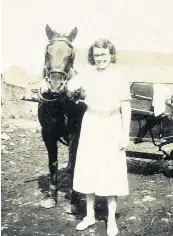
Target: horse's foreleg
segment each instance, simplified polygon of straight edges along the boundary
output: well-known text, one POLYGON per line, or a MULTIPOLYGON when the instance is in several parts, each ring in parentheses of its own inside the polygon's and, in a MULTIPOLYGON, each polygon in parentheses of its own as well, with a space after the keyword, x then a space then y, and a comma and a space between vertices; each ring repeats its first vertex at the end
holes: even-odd
POLYGON ((57 199, 57 180, 58 172, 57 151, 57 140, 53 135, 53 133, 49 134, 51 133, 44 131, 42 131, 42 134, 44 142, 48 152, 49 166, 50 177, 50 181, 47 200, 44 201, 45 205, 43 206, 47 208, 53 207, 56 205, 57 199))
POLYGON ((69 157, 67 169, 67 172, 71 174, 71 179, 73 179, 74 171, 75 164, 76 158, 77 149, 78 145, 79 135, 80 134, 76 133, 72 135, 70 139, 69 146, 69 157))
POLYGON ((73 134, 70 140, 69 145, 69 160, 67 168, 67 170, 70 175, 71 186, 70 193, 70 199, 67 210, 67 213, 75 213, 77 211, 77 207, 79 204, 79 197, 77 193, 72 189, 73 187, 73 182, 74 172, 76 157, 78 144, 79 138, 79 132, 75 132, 77 133, 73 134))

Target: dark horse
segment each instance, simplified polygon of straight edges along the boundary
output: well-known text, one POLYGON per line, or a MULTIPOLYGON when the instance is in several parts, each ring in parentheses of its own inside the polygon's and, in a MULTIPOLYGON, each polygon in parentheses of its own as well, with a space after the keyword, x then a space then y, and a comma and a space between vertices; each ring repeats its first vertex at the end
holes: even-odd
POLYGON ((71 68, 72 70, 75 55, 73 49, 72 42, 75 38, 77 34, 77 28, 74 28, 68 36, 60 34, 54 31, 46 24, 46 33, 49 39, 49 43, 46 48, 45 59, 45 64, 43 72, 43 78, 47 85, 47 90, 42 92, 40 87, 39 93, 40 99, 38 110, 38 116, 42 129, 42 137, 48 152, 50 179, 50 183, 47 197, 44 201, 43 206, 47 208, 54 207, 57 201, 57 186, 58 164, 58 141, 68 144, 69 156, 69 160, 67 170, 70 175, 71 179, 73 179, 73 174, 76 154, 80 130, 81 121, 86 108, 83 104, 76 104, 75 99, 72 99, 73 96, 68 96, 67 87, 67 83, 71 76, 71 68))

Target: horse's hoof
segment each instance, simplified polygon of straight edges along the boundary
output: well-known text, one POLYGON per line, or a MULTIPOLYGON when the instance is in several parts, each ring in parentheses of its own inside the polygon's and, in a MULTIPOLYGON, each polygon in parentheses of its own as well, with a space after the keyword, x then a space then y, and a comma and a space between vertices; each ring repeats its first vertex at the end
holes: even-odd
POLYGON ((42 207, 47 209, 52 208, 56 206, 56 201, 53 199, 49 198, 44 200, 41 202, 41 205, 42 207))
POLYGON ((69 204, 66 209, 66 213, 69 214, 78 214, 79 212, 78 208, 74 205, 69 204))

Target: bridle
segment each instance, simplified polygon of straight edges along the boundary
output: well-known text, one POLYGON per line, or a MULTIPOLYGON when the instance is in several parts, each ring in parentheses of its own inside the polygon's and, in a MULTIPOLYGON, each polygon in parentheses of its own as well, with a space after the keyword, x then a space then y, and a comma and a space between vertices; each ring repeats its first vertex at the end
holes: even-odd
MULTIPOLYGON (((44 74, 43 76, 46 81, 46 82, 50 83, 51 81, 51 74, 54 73, 58 73, 63 75, 64 83, 61 84, 58 89, 60 89, 62 85, 67 84, 67 82, 71 77, 69 72, 71 67, 73 67, 73 64, 75 55, 73 49, 73 47, 70 41, 65 37, 55 37, 48 42, 50 43, 46 46, 45 61, 44 70, 44 74), (71 49, 72 47, 72 52, 69 58, 68 66, 65 72, 65 70, 58 69, 48 70, 46 63, 46 60, 48 56, 48 49, 49 45, 54 41, 62 41, 66 43, 71 49)), ((40 97, 40 102, 50 102, 61 101, 65 100, 66 96, 66 93, 62 96, 56 97, 58 98, 50 99, 44 98, 41 92, 41 88, 39 88, 38 93, 39 99, 40 97)), ((66 87, 65 86, 65 90, 66 92, 66 87)))

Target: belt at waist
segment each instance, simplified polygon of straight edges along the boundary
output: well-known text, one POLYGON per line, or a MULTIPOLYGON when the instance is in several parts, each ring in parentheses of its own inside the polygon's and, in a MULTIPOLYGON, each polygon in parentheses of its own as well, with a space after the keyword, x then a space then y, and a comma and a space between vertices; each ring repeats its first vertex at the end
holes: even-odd
POLYGON ((106 117, 112 116, 118 114, 120 114, 120 107, 118 107, 112 110, 108 111, 102 111, 96 110, 92 108, 88 107, 87 112, 93 114, 106 117))

